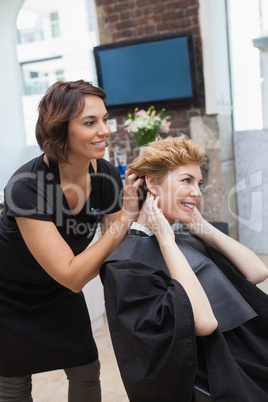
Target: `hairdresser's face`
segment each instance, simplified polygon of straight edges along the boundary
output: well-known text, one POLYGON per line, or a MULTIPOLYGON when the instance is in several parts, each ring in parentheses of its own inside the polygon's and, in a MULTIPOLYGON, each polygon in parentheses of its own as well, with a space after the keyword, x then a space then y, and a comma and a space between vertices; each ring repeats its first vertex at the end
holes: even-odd
POLYGON ((110 128, 107 122, 107 112, 103 100, 97 96, 91 95, 87 95, 85 98, 85 107, 80 115, 69 121, 68 130, 68 156, 71 161, 74 158, 83 158, 86 160, 102 158, 104 156, 106 144, 110 134, 110 128))
POLYGON ((201 193, 200 187, 202 183, 202 176, 200 168, 198 165, 189 164, 181 166, 170 172, 168 174, 162 182, 155 187, 156 194, 159 198, 159 205, 170 224, 177 222, 182 223, 190 223, 192 214, 195 207, 199 201, 202 194, 201 193))

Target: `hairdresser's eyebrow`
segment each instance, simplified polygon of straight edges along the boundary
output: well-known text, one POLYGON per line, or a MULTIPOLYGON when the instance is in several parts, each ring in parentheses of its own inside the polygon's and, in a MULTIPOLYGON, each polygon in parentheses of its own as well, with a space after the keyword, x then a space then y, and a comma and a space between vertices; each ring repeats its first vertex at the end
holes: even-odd
MULTIPOLYGON (((80 118, 83 120, 88 119, 93 119, 98 117, 99 116, 92 115, 88 115, 80 118)), ((102 117, 104 118, 108 118, 109 116, 108 112, 102 117)))

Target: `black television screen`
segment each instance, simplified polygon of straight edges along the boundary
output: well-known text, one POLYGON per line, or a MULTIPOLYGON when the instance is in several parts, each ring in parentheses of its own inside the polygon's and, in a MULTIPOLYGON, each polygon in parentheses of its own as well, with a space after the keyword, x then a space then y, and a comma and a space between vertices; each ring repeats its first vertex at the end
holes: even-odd
POLYGON ((106 103, 108 109, 118 110, 133 107, 139 107, 149 105, 184 104, 198 101, 196 70, 194 49, 192 33, 188 31, 183 33, 145 38, 138 40, 128 41, 98 46, 94 48, 94 54, 99 85, 105 90, 108 96, 106 103))

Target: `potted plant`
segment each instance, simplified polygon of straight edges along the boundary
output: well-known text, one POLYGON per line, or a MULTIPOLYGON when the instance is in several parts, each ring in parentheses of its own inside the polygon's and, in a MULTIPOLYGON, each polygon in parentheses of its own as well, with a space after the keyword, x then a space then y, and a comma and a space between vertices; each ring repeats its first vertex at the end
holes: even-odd
POLYGON ((129 119, 124 122, 126 132, 133 134, 133 139, 135 143, 137 148, 139 148, 155 140, 158 135, 162 133, 168 134, 170 129, 171 122, 169 122, 170 116, 161 117, 166 109, 164 108, 157 114, 154 106, 150 106, 147 111, 141 109, 135 108, 134 113, 128 115, 129 119))

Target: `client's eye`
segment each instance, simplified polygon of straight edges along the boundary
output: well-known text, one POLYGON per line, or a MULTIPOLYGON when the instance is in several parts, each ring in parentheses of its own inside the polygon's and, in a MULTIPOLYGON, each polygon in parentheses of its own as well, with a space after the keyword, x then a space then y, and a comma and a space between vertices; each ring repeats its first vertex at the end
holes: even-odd
POLYGON ((190 178, 186 178, 182 180, 182 182, 189 183, 191 182, 191 179, 190 178))

